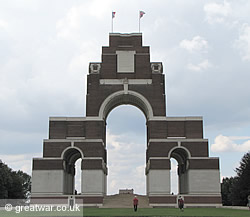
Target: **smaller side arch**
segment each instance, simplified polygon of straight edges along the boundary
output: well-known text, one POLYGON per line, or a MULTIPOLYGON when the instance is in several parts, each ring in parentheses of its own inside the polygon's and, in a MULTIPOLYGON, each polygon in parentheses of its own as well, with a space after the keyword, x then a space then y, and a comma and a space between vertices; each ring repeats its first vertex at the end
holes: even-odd
POLYGON ((84 156, 82 150, 81 150, 77 147, 72 146, 65 148, 61 155, 61 157, 63 160, 63 172, 64 170, 63 177, 63 190, 64 194, 68 194, 70 195, 75 194, 76 191, 75 186, 76 182, 75 181, 76 170, 75 165, 76 167, 76 161, 79 159, 81 159, 81 163, 84 156))
POLYGON ((168 158, 170 159, 173 152, 178 149, 181 150, 185 151, 183 152, 186 153, 187 157, 186 155, 187 159, 190 159, 191 158, 191 154, 189 150, 185 147, 181 146, 177 146, 175 147, 174 147, 170 150, 168 154, 168 158))
MULTIPOLYGON (((191 158, 191 154, 190 154, 189 150, 184 147, 180 146, 172 148, 169 152, 169 156, 168 154, 169 160, 172 156, 178 163, 178 174, 179 176, 185 174, 186 174, 186 172, 189 168, 189 159, 191 158)), ((179 192, 183 192, 183 187, 181 187, 181 183, 186 182, 182 180, 179 185, 182 190, 179 192)))
POLYGON ((77 147, 73 146, 74 147, 71 146, 66 148, 65 148, 62 153, 61 155, 61 159, 64 159, 64 157, 67 151, 71 150, 70 149, 74 150, 74 149, 80 152, 81 156, 81 159, 85 158, 84 157, 84 155, 81 149, 77 147))

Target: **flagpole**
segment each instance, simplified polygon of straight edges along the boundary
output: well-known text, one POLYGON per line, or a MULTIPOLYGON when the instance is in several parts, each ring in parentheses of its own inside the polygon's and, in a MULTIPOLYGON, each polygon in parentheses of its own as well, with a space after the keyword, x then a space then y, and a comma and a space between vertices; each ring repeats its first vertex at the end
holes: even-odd
POLYGON ((140 32, 140 10, 139 12, 139 34, 140 32))
POLYGON ((113 32, 113 16, 112 18, 111 31, 112 34, 113 32))
POLYGON ((112 18, 111 27, 111 33, 113 33, 113 12, 112 10, 112 15, 111 20, 112 18))

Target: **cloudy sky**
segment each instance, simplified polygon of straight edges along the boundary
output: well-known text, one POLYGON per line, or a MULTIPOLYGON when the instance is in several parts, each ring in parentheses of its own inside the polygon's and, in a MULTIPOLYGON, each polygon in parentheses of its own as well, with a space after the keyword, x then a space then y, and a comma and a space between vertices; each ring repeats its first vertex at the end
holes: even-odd
MULTIPOLYGON (((244 153, 250 150, 250 16, 250 0, 224 1, 209 0, 205 1, 189 0, 143 0, 70 0, 0 0, 0 158, 15 170, 20 169, 31 174, 31 158, 42 156, 42 140, 48 137, 48 117, 53 116, 85 116, 86 77, 89 62, 101 61, 101 46, 107 46, 111 23, 111 11, 116 11, 114 22, 114 31, 123 33, 138 32, 138 11, 142 9, 146 13, 141 20, 141 30, 143 34, 143 44, 151 47, 151 61, 163 61, 166 82, 167 100, 167 116, 203 116, 205 138, 209 138, 210 156, 220 156, 221 177, 236 175, 234 171, 244 153)), ((120 106, 112 111, 108 118, 108 133, 107 140, 109 176, 108 181, 108 193, 117 193, 119 188, 134 188, 137 193, 145 194, 145 178, 144 174, 146 145, 145 118, 140 110, 131 106, 120 106)), ((173 174, 172 191, 176 192, 177 181, 173 174)))

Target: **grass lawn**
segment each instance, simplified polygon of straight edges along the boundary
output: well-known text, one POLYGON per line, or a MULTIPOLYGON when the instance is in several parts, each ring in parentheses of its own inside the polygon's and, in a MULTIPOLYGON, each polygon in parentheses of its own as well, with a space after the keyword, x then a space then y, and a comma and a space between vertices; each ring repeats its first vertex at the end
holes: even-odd
POLYGON ((188 217, 201 216, 207 217, 211 216, 224 217, 250 217, 250 210, 242 210, 211 208, 186 208, 183 213, 179 209, 171 208, 154 208, 156 209, 148 208, 140 209, 136 212, 133 211, 133 209, 123 208, 112 209, 106 208, 85 208, 79 212, 25 212, 15 213, 14 211, 10 212, 4 211, 5 210, 0 211, 0 217, 13 217, 18 216, 16 217, 47 216, 83 216, 83 212, 85 216, 173 216, 184 216, 188 217))
POLYGON ((250 217, 250 211, 246 210, 237 210, 220 208, 186 208, 182 213, 179 209, 173 208, 154 208, 156 209, 148 208, 140 209, 139 208, 137 212, 134 212, 132 208, 130 209, 110 209, 106 208, 102 209, 88 208, 89 209, 84 209, 84 216, 188 216, 192 217, 197 216, 207 216, 228 217, 250 217))

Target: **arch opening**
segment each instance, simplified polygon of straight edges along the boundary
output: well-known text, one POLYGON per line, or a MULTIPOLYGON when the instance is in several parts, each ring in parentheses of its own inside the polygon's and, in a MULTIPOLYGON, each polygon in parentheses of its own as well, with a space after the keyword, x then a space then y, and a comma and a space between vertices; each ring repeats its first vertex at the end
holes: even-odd
POLYGON ((117 194, 120 189, 134 189, 134 193, 145 194, 146 190, 145 162, 146 154, 146 129, 145 118, 141 111, 134 106, 130 105, 120 105, 112 110, 109 115, 107 121, 107 164, 109 169, 108 180, 108 194, 117 194))
POLYGON ((121 105, 132 105, 136 107, 142 111, 145 116, 147 120, 153 117, 153 110, 150 104, 146 98, 140 94, 136 92, 132 91, 128 91, 126 94, 124 91, 119 91, 112 94, 108 97, 105 99, 100 108, 99 113, 99 117, 105 120, 107 119, 107 117, 112 110, 117 107, 121 105))
POLYGON ((178 163, 176 159, 175 158, 171 158, 170 161, 171 165, 170 176, 170 184, 171 182, 170 190, 171 194, 176 194, 174 195, 178 194, 179 191, 178 186, 179 188, 178 183, 179 181, 178 180, 179 176, 178 178, 178 171, 177 173, 178 167, 178 163))
POLYGON ((64 170, 64 193, 69 195, 76 194, 80 192, 80 188, 79 177, 81 177, 81 166, 82 158, 83 158, 82 154, 78 149, 74 148, 69 148, 65 150, 63 154, 64 170), (76 184, 76 180, 77 178, 77 182, 76 184), (77 171, 76 169, 77 167, 77 171))
POLYGON ((174 188, 175 190, 174 194, 175 193, 180 194, 184 194, 188 192, 187 173, 187 172, 189 165, 188 159, 190 158, 190 154, 187 150, 182 147, 177 147, 179 148, 175 148, 170 152, 171 168, 171 180, 173 183, 171 182, 171 191, 173 192, 174 188), (178 192, 176 191, 178 188, 178 192), (174 159, 175 161, 172 160, 174 159), (173 169, 172 167, 173 165, 173 169))

